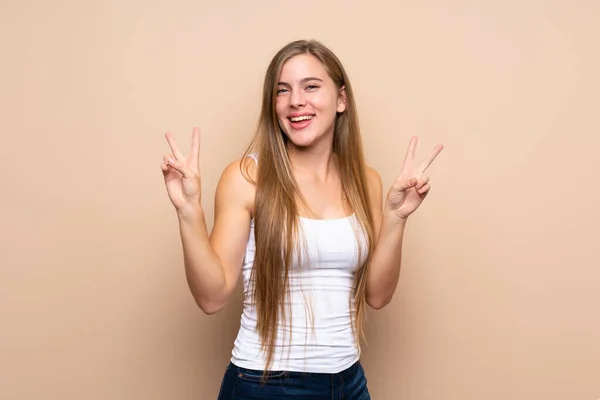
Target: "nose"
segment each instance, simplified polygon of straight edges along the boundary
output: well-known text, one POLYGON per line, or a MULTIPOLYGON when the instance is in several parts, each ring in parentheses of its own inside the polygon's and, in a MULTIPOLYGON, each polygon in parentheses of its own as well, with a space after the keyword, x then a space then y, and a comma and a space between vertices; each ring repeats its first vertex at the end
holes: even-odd
POLYGON ((291 97, 290 99, 292 107, 298 108, 304 106, 306 103, 306 101, 303 90, 295 90, 291 92, 291 97))

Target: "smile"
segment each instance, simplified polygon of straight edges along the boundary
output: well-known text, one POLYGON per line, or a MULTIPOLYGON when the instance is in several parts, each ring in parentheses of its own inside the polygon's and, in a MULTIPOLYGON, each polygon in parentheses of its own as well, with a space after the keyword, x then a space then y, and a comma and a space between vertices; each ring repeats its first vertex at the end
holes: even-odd
POLYGON ((289 118, 291 122, 299 122, 307 120, 311 120, 314 116, 315 115, 305 115, 303 116, 291 117, 289 118))

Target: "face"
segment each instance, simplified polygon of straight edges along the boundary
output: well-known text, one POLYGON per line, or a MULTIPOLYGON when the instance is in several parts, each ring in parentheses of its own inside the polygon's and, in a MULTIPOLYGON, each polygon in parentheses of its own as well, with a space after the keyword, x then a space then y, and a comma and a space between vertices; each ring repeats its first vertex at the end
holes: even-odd
POLYGON ((276 111, 279 123, 284 132, 294 145, 300 147, 305 147, 326 141, 331 141, 333 137, 336 113, 345 111, 345 99, 343 87, 341 91, 328 74, 320 61, 312 55, 303 54, 291 58, 283 65, 278 84, 276 102, 276 111))

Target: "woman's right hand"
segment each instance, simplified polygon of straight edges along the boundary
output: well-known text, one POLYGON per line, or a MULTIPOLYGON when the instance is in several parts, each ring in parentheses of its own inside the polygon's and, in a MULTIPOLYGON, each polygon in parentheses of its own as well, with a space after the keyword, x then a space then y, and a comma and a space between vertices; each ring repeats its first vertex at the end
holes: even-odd
POLYGON ((180 151, 172 134, 168 131, 165 136, 173 153, 163 155, 163 162, 161 166, 168 195, 179 215, 185 215, 201 208, 201 184, 199 168, 199 131, 196 126, 193 130, 191 150, 190 154, 186 158, 180 151))

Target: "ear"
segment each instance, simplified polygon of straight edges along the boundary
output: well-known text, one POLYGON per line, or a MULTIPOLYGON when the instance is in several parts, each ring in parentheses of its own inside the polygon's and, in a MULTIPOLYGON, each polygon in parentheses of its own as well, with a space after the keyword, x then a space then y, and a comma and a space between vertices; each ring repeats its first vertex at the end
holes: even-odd
POLYGON ((339 89, 338 98, 337 111, 338 113, 342 113, 345 111, 347 103, 347 98, 345 88, 345 86, 343 86, 339 89))

